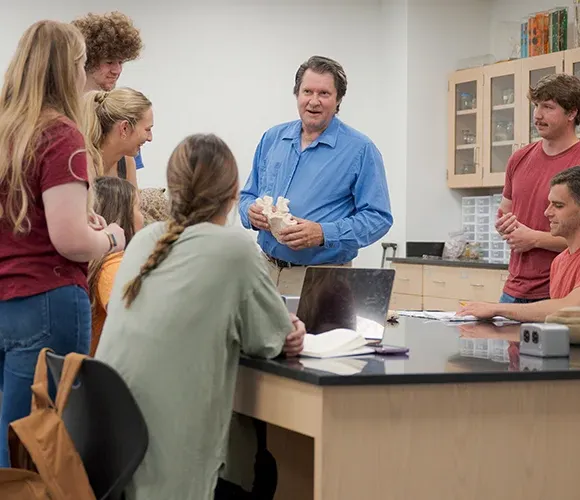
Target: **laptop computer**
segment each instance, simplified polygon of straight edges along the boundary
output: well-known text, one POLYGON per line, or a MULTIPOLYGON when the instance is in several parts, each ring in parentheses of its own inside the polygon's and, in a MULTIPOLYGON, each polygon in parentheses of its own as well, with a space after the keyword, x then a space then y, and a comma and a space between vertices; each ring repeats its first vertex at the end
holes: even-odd
POLYGON ((300 297, 284 297, 289 311, 294 312, 305 324, 307 333, 317 334, 338 328, 344 328, 355 330, 367 338, 381 339, 384 332, 395 275, 395 269, 371 269, 344 267, 307 267, 300 297))

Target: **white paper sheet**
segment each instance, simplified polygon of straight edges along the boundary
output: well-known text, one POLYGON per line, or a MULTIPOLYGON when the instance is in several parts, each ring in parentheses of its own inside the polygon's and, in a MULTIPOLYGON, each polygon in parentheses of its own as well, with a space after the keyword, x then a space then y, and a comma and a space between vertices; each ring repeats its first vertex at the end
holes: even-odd
MULTIPOLYGON (((474 316, 457 316, 455 312, 425 311, 397 311, 400 316, 414 317, 449 322, 475 322, 480 320, 474 316)), ((504 322, 519 323, 500 316, 496 316, 489 320, 485 321, 500 322, 504 322)))

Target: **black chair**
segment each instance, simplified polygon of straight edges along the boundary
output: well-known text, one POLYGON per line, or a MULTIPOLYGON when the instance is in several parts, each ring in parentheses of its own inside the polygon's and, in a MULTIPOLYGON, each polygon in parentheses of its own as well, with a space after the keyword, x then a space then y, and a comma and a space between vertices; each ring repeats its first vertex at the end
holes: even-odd
MULTIPOLYGON (((131 392, 118 373, 106 364, 96 360, 89 358, 84 361, 63 413, 63 420, 84 465, 97 500, 121 500, 125 488, 143 459, 148 446, 148 430, 142 414, 131 392)), ((56 384, 59 383, 64 361, 64 357, 48 352, 47 357, 47 364, 56 384)))

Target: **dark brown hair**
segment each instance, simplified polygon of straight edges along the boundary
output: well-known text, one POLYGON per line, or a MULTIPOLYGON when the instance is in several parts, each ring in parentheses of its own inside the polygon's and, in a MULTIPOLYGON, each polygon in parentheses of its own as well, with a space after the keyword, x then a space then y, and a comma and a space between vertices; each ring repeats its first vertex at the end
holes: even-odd
POLYGON ((528 97, 532 103, 538 103, 552 100, 562 107, 568 113, 575 111, 577 112, 574 122, 575 126, 580 124, 580 79, 572 75, 560 73, 548 75, 539 80, 536 86, 529 89, 528 97))
POLYGON ((216 216, 225 215, 231 201, 236 198, 239 187, 237 164, 231 151, 224 141, 212 134, 207 135, 197 134, 186 138, 177 146, 170 157, 167 169, 167 183, 170 200, 170 215, 166 232, 158 241, 153 251, 135 278, 125 285, 123 297, 128 308, 140 292, 143 279, 161 264, 171 251, 173 245, 187 227, 200 223, 212 221, 216 216))
MULTIPOLYGON (((124 230, 127 245, 135 234, 134 206, 137 200, 137 190, 129 181, 115 177, 97 177, 93 183, 93 190, 95 198, 95 204, 94 208, 95 212, 103 217, 107 223, 116 223, 124 230)), ((98 281, 101 270, 106 257, 90 261, 88 274, 89 294, 93 315, 96 311, 98 292, 98 281)))
POLYGON ((551 180, 550 186, 561 185, 563 184, 567 186, 569 190, 571 195, 577 204, 580 205, 580 166, 574 166, 558 173, 551 180))
POLYGON ((143 46, 139 30, 133 24, 132 20, 122 12, 116 11, 102 15, 90 13, 84 17, 75 20, 71 23, 78 28, 85 38, 87 58, 85 69, 90 71, 96 68, 104 61, 114 61, 127 62, 138 58, 143 46))
POLYGON ((335 85, 337 92, 337 105, 336 112, 339 113, 340 104, 347 90, 347 79, 346 74, 343 68, 338 62, 326 57, 320 56, 312 56, 299 67, 295 75, 295 83, 293 92, 296 97, 298 95, 305 71, 309 69, 319 74, 329 73, 333 75, 335 85))

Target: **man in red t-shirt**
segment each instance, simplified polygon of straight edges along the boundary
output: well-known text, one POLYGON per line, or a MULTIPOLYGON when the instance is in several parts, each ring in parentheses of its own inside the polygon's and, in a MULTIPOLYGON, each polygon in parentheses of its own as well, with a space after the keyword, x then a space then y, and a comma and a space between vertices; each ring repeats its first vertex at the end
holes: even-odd
POLYGON ((490 318, 496 316, 502 316, 520 321, 543 322, 547 316, 555 313, 563 308, 573 306, 580 306, 580 166, 576 166, 561 172, 553 177, 550 184, 548 200, 549 204, 544 213, 549 226, 551 236, 555 238, 561 238, 565 241, 567 248, 558 255, 551 264, 551 270, 549 278, 550 299, 529 303, 469 303, 459 311, 457 315, 472 315, 478 318, 490 318))
POLYGON ((580 143, 575 133, 575 127, 580 124, 580 80, 575 76, 564 74, 554 74, 541 79, 535 87, 530 89, 529 97, 534 106, 534 123, 542 140, 528 145, 513 154, 508 163, 502 201, 495 227, 508 243, 512 251, 509 266, 509 274, 500 303, 521 303, 538 301, 549 297, 550 275, 550 265, 557 254, 567 247, 564 239, 550 234, 550 226, 544 214, 547 206, 550 179, 559 172, 580 164, 580 143))

